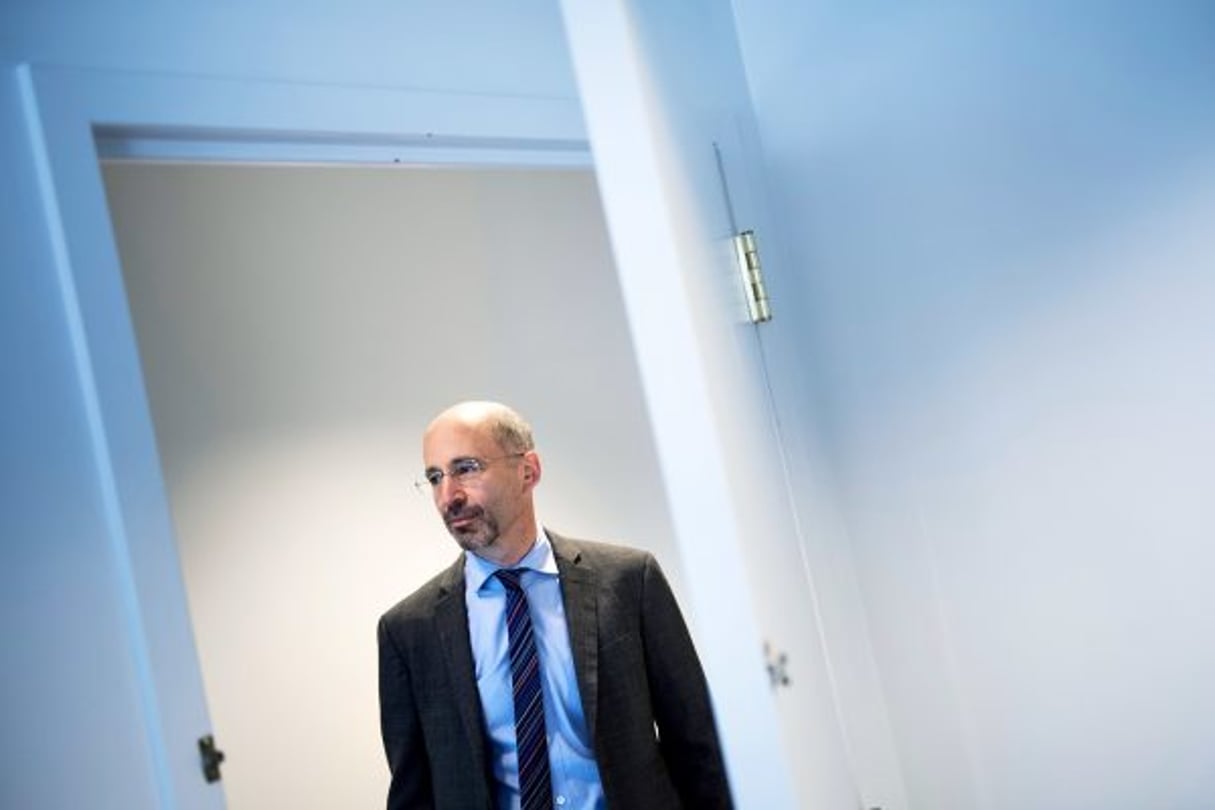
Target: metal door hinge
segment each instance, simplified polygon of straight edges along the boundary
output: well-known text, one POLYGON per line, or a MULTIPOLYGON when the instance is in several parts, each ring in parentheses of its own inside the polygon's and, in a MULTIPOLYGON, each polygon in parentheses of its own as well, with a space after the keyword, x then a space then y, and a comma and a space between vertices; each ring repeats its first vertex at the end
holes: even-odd
POLYGON ((221 780, 220 765, 225 759, 223 752, 217 749, 212 735, 207 735, 198 739, 198 745, 201 757, 203 772, 207 782, 212 783, 221 780))
POLYGON ((771 320, 772 315, 764 282, 758 249, 753 230, 744 230, 732 238, 739 269, 743 283, 750 321, 757 324, 771 320))

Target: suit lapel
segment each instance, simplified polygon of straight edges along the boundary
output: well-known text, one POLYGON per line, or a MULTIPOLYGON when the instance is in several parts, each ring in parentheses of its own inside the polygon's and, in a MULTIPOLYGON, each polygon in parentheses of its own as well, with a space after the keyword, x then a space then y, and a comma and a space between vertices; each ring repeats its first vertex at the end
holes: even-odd
POLYGON ((472 657, 467 610, 464 595, 464 559, 462 555, 447 571, 435 607, 435 621, 453 694, 453 698, 468 737, 472 744, 474 762, 479 774, 488 774, 480 706, 480 699, 475 680, 475 665, 472 657))
POLYGON ((548 535, 552 544, 560 576, 561 590, 576 674, 589 736, 592 741, 596 739, 598 684, 598 646, 597 575, 573 542, 550 531, 548 535))

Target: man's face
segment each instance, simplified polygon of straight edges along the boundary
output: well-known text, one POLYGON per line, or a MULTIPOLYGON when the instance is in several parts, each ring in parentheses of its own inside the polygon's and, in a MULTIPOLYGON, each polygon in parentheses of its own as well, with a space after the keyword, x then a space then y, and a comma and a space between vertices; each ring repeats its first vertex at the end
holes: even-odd
POLYGON ((450 533, 462 548, 492 558, 509 550, 497 548, 504 536, 513 541, 530 500, 531 487, 524 469, 525 459, 511 456, 496 442, 484 427, 452 419, 438 421, 430 427, 423 439, 423 461, 428 472, 438 470, 444 473, 438 485, 431 488, 434 502, 450 533), (480 460, 485 467, 478 472, 460 477, 449 473, 468 459, 480 460))

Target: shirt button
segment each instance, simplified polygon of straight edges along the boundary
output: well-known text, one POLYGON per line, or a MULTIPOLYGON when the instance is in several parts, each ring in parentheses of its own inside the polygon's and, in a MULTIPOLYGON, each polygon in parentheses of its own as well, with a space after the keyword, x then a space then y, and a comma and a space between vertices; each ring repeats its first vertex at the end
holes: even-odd
POLYGON ((559 806, 565 805, 566 801, 566 797, 562 795, 558 795, 555 799, 556 804, 559 806))

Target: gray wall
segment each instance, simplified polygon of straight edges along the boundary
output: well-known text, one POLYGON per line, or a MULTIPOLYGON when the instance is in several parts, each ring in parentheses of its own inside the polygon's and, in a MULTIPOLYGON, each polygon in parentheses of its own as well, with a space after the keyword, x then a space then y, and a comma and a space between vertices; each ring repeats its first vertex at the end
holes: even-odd
POLYGON ((227 756, 225 784, 230 807, 371 807, 383 801, 387 773, 378 736, 374 627, 379 614, 449 563, 458 553, 425 495, 411 486, 420 471, 420 433, 433 414, 456 398, 493 398, 515 403, 534 423, 545 468, 538 499, 542 521, 576 536, 622 539, 654 551, 678 583, 678 564, 593 175, 590 171, 259 167, 111 163, 106 169, 108 191, 167 483, 215 733, 227 756))

